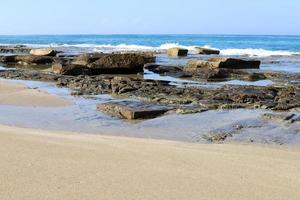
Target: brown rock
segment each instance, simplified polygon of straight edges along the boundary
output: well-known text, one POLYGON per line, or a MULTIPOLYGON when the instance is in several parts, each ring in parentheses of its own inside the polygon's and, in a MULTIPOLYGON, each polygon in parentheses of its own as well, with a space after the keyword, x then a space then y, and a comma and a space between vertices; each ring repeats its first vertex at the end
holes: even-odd
POLYGON ((92 53, 90 54, 84 54, 80 55, 74 59, 74 62, 73 60, 72 64, 77 65, 87 66, 92 63, 101 58, 104 54, 102 53, 92 53))
POLYGON ((171 57, 187 56, 188 52, 188 49, 180 48, 174 47, 176 48, 172 48, 168 49, 167 54, 171 57))
POLYGON ((15 61, 19 64, 23 65, 36 64, 51 64, 53 61, 53 57, 49 56, 40 56, 24 55, 18 55, 15 57, 15 61))
POLYGON ((64 62, 58 63, 59 62, 52 64, 52 72, 57 74, 66 75, 71 75, 75 76, 82 75, 91 75, 91 70, 87 68, 84 66, 71 64, 69 63, 62 63, 64 62))
POLYGON ((150 58, 141 54, 127 53, 122 53, 120 54, 105 54, 102 56, 97 60, 88 66, 90 68, 94 71, 98 71, 98 73, 114 73, 125 74, 123 73, 129 74, 134 73, 143 72, 143 66, 148 63, 156 59, 152 57, 150 58))
POLYGON ((219 62, 212 62, 201 60, 189 60, 186 65, 185 70, 189 71, 193 71, 199 68, 219 68, 219 62))
POLYGON ((154 118, 163 114, 169 111, 171 109, 164 106, 159 106, 152 104, 147 104, 139 102, 120 102, 118 103, 111 103, 99 104, 97 107, 98 110, 109 114, 115 116, 125 119, 131 120, 144 119, 154 118))

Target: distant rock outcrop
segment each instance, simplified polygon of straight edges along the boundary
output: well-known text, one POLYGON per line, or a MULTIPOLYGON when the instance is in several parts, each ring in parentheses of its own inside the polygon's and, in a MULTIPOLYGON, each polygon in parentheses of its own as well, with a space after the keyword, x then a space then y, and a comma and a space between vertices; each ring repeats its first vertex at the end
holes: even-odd
POLYGON ((170 57, 174 57, 187 56, 188 52, 188 49, 181 48, 177 47, 173 48, 168 49, 167 53, 170 57))
POLYGON ((211 49, 199 47, 195 47, 195 51, 197 54, 212 55, 219 55, 220 53, 220 51, 218 50, 211 49))

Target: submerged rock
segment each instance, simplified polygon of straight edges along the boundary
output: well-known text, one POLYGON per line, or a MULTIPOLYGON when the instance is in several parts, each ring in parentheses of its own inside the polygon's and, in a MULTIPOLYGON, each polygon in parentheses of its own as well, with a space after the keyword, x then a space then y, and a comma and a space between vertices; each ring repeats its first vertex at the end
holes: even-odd
POLYGON ((31 55, 36 56, 56 56, 57 52, 57 51, 51 48, 43 48, 41 49, 32 49, 30 52, 31 55))
POLYGON ((109 114, 117 117, 129 120, 146 119, 154 118, 163 114, 167 112, 172 109, 165 106, 162 106, 154 104, 148 104, 140 102, 128 101, 122 101, 124 102, 113 103, 109 103, 99 104, 97 107, 98 110, 109 114))
POLYGON ((218 50, 205 48, 199 47, 195 47, 195 50, 197 54, 210 55, 219 55, 220 53, 220 51, 218 50))
POLYGON ((175 47, 176 48, 172 48, 168 49, 167 54, 171 57, 178 57, 187 56, 188 52, 188 49, 181 48, 175 47))
POLYGON ((266 113, 264 114, 263 114, 262 118, 267 120, 270 121, 283 122, 287 122, 291 123, 300 122, 300 115, 293 113, 266 113))
POLYGON ((221 143, 225 141, 228 137, 232 137, 233 135, 232 133, 228 131, 223 131, 225 132, 208 133, 210 134, 203 135, 203 139, 207 140, 208 142, 215 143, 221 143))

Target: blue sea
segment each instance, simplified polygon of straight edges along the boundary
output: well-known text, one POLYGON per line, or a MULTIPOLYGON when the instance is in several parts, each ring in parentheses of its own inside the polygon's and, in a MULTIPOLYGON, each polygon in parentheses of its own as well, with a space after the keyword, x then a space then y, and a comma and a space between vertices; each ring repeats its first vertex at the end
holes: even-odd
MULTIPOLYGON (((267 69, 283 71, 300 72, 300 36, 252 35, 27 35, 21 36, 17 36, 0 36, 0 45, 9 45, 22 44, 37 47, 50 47, 60 48, 65 51, 74 52, 83 52, 87 51, 92 52, 131 51, 137 50, 162 52, 172 47, 179 46, 189 49, 192 57, 193 55, 193 50, 196 46, 219 49, 222 56, 229 56, 256 57, 263 61, 262 69, 267 69)), ((160 61, 165 62, 171 62, 167 59, 161 58, 160 61)), ((176 61, 180 63, 185 61, 176 61)))

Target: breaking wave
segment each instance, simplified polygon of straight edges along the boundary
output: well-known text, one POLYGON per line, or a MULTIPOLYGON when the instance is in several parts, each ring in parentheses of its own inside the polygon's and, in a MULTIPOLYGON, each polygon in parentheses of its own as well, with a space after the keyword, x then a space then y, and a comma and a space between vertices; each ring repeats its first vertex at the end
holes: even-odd
MULTIPOLYGON (((102 52, 125 51, 148 51, 165 52, 167 49, 175 47, 180 47, 188 49, 191 54, 195 53, 195 46, 185 46, 178 43, 166 43, 161 45, 157 47, 153 46, 140 45, 130 44, 117 44, 119 45, 104 44, 98 45, 100 44, 58 44, 52 43, 54 44, 23 44, 25 45, 38 48, 41 47, 46 47, 61 48, 65 50, 76 51, 81 51, 102 52)), ((277 50, 255 49, 254 48, 236 49, 231 48, 225 49, 219 49, 215 48, 205 45, 204 48, 210 48, 220 50, 221 55, 228 56, 244 56, 257 57, 280 56, 300 56, 300 52, 285 51, 277 50)))
POLYGON ((221 54, 224 55, 228 56, 231 55, 245 56, 258 57, 279 56, 300 56, 300 52, 282 51, 276 51, 261 49, 253 49, 250 48, 246 49, 227 49, 221 50, 221 54))

